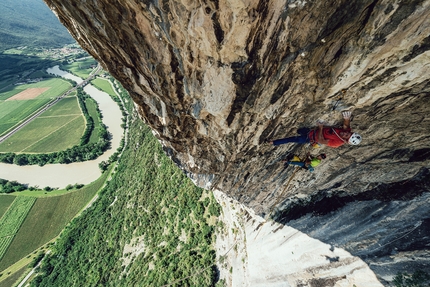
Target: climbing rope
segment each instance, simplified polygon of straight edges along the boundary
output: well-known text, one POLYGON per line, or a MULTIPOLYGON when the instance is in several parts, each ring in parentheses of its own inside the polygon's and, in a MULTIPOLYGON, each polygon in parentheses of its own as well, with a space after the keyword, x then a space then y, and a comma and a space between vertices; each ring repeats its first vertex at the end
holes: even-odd
MULTIPOLYGON (((278 195, 276 199, 275 204, 273 204, 269 213, 267 217, 270 218, 270 215, 273 213, 274 209, 279 203, 283 197, 284 193, 288 190, 289 185, 299 169, 301 169, 300 167, 296 167, 292 174, 289 178, 282 192, 278 195)), ((301 152, 305 151, 305 155, 308 151, 308 150, 311 145, 312 144, 307 144, 302 147, 301 152)), ((267 219, 260 227, 254 239, 255 240, 258 236, 264 224, 267 223, 267 219)))
POLYGON ((414 227, 409 231, 403 235, 389 242, 378 247, 373 250, 372 251, 372 252, 377 250, 396 241, 404 237, 412 232, 420 226, 421 226, 422 222, 420 219, 415 225, 414 223, 414 227))

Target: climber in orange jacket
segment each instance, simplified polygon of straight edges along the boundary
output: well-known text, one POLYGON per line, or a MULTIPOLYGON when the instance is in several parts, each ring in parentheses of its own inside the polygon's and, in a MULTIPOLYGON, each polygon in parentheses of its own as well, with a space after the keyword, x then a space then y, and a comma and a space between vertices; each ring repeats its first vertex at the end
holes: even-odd
POLYGON ((290 137, 274 140, 267 141, 267 142, 276 146, 287 143, 300 143, 323 144, 335 148, 341 146, 346 143, 354 145, 357 145, 361 142, 362 138, 358 133, 352 132, 350 126, 351 112, 347 111, 342 113, 344 119, 343 128, 325 127, 320 122, 317 129, 302 128, 298 130, 299 136, 290 137))

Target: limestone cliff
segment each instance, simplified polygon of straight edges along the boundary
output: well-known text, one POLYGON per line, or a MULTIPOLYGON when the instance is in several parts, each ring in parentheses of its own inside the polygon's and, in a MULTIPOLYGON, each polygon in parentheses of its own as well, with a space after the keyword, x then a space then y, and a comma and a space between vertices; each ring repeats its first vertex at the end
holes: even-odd
MULTIPOLYGON (((342 217, 327 216, 356 206, 357 228, 349 230, 355 239, 339 241, 348 251, 365 259, 380 258, 389 274, 405 269, 430 268, 428 256, 418 264, 413 257, 418 255, 423 258, 428 249, 428 225, 430 216, 421 210, 428 203, 430 152, 429 104, 430 82, 430 0, 340 0, 322 1, 266 0, 222 0, 118 1, 98 0, 76 1, 45 0, 74 38, 129 90, 142 117, 152 128, 170 156, 202 187, 221 190, 253 209, 258 214, 274 218, 280 222, 296 224, 310 213, 336 223, 337 228, 342 225, 342 217), (353 111, 352 128, 365 138, 360 146, 344 146, 337 149, 323 148, 312 152, 324 151, 328 157, 314 173, 284 169, 281 160, 289 153, 304 154, 308 147, 290 144, 275 148, 264 144, 264 139, 296 134, 297 127, 313 127, 318 119, 329 125, 341 124, 340 112, 343 108, 353 111), (369 231, 373 225, 372 213, 356 201, 381 209, 396 205, 398 210, 387 220, 382 214, 376 221, 388 243, 400 236, 395 218, 402 218, 403 226, 414 232, 402 238, 411 242, 401 247, 390 244, 374 253, 371 244, 385 245, 380 236, 369 231), (395 269, 395 253, 401 251, 405 264, 395 269)), ((332 241, 334 229, 317 231, 303 223, 298 227, 332 241)), ((378 271, 379 279, 387 275, 378 271)))

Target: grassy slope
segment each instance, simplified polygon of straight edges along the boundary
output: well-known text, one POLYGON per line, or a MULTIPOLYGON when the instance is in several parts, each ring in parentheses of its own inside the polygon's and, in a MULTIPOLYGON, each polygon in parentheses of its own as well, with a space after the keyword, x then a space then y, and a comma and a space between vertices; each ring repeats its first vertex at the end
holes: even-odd
POLYGON ((59 21, 52 12, 42 0, 2 0, 0 3, 0 52, 8 48, 26 45, 36 47, 56 47, 75 42, 66 29, 59 21))
POLYGON ((109 173, 105 172, 98 180, 91 184, 83 187, 82 189, 59 196, 45 197, 37 199, 9 247, 6 253, 0 262, 0 271, 5 269, 52 239, 58 235, 65 226, 94 196, 104 183, 109 173))
POLYGON ((70 225, 57 242, 52 253, 44 262, 42 271, 46 273, 33 281, 33 286, 117 286, 160 286, 191 275, 195 275, 197 271, 204 270, 196 276, 192 276, 173 286, 209 286, 213 284, 215 273, 214 268, 215 256, 211 246, 213 238, 213 228, 206 223, 209 219, 208 206, 216 204, 211 194, 205 201, 199 201, 205 191, 197 187, 167 158, 158 142, 152 135, 149 129, 137 120, 130 129, 131 137, 128 147, 121 158, 117 173, 95 203, 70 225), (144 253, 140 253, 131 243, 137 241, 144 246, 144 253), (129 249, 124 249, 130 244, 129 249))

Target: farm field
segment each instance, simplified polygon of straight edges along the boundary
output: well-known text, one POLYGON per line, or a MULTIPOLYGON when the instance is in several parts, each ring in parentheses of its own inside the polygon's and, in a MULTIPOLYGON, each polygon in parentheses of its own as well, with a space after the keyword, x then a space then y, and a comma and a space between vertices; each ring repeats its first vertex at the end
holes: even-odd
POLYGON ((53 99, 61 95, 69 89, 71 88, 71 84, 64 80, 57 78, 53 78, 48 80, 44 80, 37 83, 27 84, 16 86, 13 89, 6 92, 0 93, 0 135, 3 134, 18 124, 53 99), (12 98, 20 94, 20 99, 15 100, 12 98))
POLYGON ((0 54, 0 91, 3 92, 9 89, 13 89, 15 86, 12 84, 16 82, 20 79, 28 78, 28 75, 34 71, 39 70, 44 70, 48 67, 55 65, 55 61, 29 55, 25 55, 22 50, 19 52, 23 54, 0 54), (9 86, 6 88, 4 87, 9 86))
POLYGON ((100 139, 99 132, 102 124, 101 120, 98 115, 97 108, 97 104, 91 99, 86 99, 85 103, 89 116, 93 119, 94 123, 94 129, 90 136, 89 143, 95 143, 100 139))
MULTIPOLYGON (((20 227, 0 262, 0 272, 12 265, 56 237, 67 224, 85 207, 101 188, 105 182, 112 168, 107 171, 98 179, 92 183, 77 190, 69 191, 58 196, 50 196, 50 192, 44 191, 46 197, 35 198, 37 197, 20 196, 19 192, 12 195, 19 195, 15 199, 26 200, 31 200, 35 201, 33 206, 26 216, 20 227)), ((0 277, 0 281, 7 278, 0 277)))
POLYGON ((20 228, 22 223, 36 200, 35 198, 27 197, 16 197, 15 199, 0 219, 0 260, 2 259, 8 248, 13 239, 20 228))
POLYGON ((78 144, 85 129, 85 120, 80 109, 76 96, 64 98, 33 121, 20 130, 15 134, 0 144, 0 152, 27 153, 46 153, 64 150, 78 144))
POLYGON ((76 61, 70 64, 65 65, 61 65, 60 69, 69 71, 73 74, 83 79, 87 78, 93 70, 94 65, 97 65, 97 61, 95 59, 91 58, 87 58, 87 59, 76 61))
POLYGON ((10 195, 0 195, 0 219, 12 203, 14 201, 15 197, 10 195))
POLYGON ((91 81, 92 84, 112 96, 117 97, 117 96, 112 87, 109 80, 100 78, 99 77, 91 81))
POLYGON ((17 286, 15 285, 14 285, 24 273, 26 270, 26 266, 23 267, 17 271, 11 276, 7 277, 7 279, 3 281, 0 281, 0 287, 6 287, 17 286))

